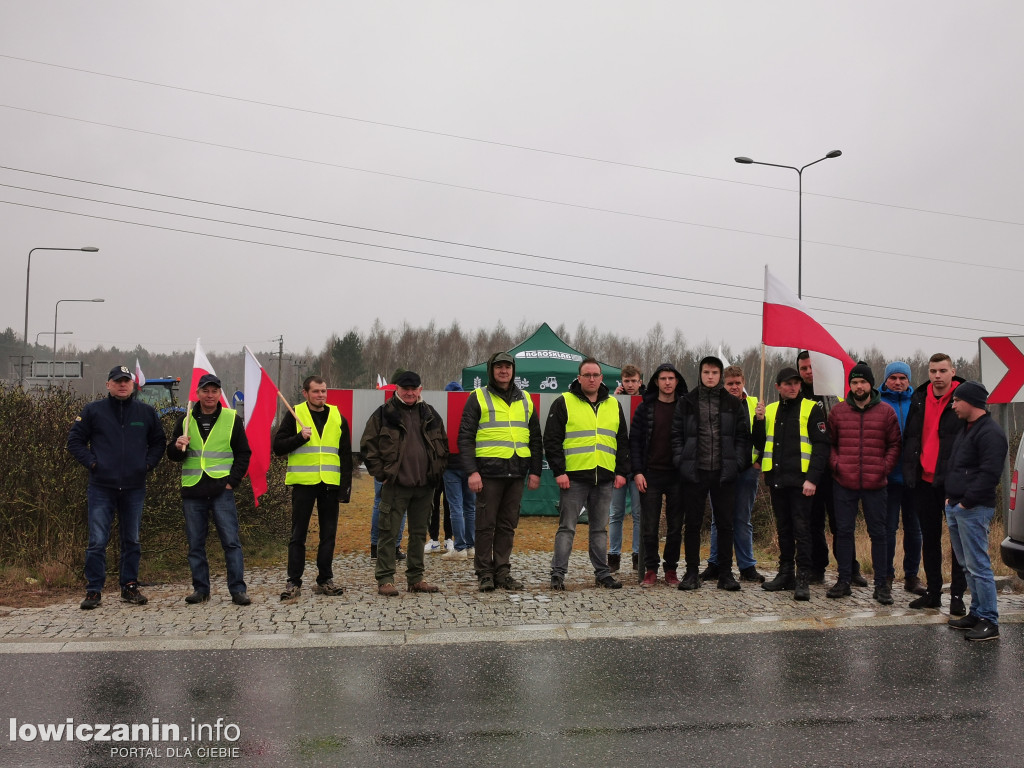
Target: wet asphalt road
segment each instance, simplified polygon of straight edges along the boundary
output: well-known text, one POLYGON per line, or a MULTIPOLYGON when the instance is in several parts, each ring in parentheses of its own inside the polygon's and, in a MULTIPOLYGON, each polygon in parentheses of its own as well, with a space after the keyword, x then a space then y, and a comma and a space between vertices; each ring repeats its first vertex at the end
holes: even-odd
POLYGON ((940 625, 667 638, 246 651, 112 652, 7 655, 2 657, 0 766, 370 765, 659 766, 893 766, 1024 765, 1024 724, 1019 705, 1024 675, 1024 624, 1009 624, 998 642, 967 644, 959 633, 940 625), (155 750, 140 757, 110 756, 110 744, 10 741, 10 717, 24 723, 152 722, 176 723, 187 737, 191 722, 236 724, 240 738, 218 745, 238 748, 238 759, 197 759, 197 742, 125 744, 155 750))

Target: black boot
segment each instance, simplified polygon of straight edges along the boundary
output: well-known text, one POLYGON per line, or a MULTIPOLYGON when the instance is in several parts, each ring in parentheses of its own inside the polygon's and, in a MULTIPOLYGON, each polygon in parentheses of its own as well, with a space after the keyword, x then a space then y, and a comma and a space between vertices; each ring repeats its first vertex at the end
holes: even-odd
POLYGON ((617 572, 620 570, 621 562, 621 554, 609 554, 607 555, 609 570, 612 572, 617 572))
POLYGON ((794 600, 799 601, 810 601, 809 576, 806 572, 800 572, 796 578, 796 583, 794 591, 794 600))
POLYGON ((780 563, 778 574, 772 579, 761 584, 762 589, 769 591, 776 591, 791 590, 795 588, 796 582, 792 563, 780 563))
POLYGON ((929 591, 924 595, 910 602, 908 607, 914 609, 937 608, 941 607, 941 594, 937 592, 933 592, 929 591))

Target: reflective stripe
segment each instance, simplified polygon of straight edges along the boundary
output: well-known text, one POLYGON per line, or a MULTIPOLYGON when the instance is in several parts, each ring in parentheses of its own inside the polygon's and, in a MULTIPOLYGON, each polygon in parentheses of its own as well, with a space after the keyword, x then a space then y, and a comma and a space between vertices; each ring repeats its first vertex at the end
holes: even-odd
POLYGON ((512 441, 491 440, 491 441, 477 441, 477 447, 506 447, 514 449, 515 443, 512 441))
POLYGON ((190 449, 186 452, 186 458, 196 458, 204 456, 207 458, 224 458, 233 459, 233 452, 209 451, 198 451, 190 449))
POLYGON ((314 447, 307 445, 296 449, 291 453, 298 454, 306 453, 311 454, 330 454, 339 455, 339 449, 326 446, 314 447))

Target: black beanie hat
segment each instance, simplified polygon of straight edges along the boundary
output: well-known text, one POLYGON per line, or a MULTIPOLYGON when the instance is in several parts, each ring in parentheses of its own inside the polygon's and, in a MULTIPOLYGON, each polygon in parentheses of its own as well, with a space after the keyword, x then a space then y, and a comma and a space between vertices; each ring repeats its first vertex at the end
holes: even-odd
POLYGON ((848 383, 852 381, 855 378, 864 378, 873 389, 875 385, 875 379, 872 371, 869 365, 864 362, 858 362, 851 370, 848 379, 848 383))
POLYGON ((962 400, 977 408, 986 408, 989 393, 983 385, 975 381, 967 381, 960 384, 954 389, 953 394, 954 399, 962 400))

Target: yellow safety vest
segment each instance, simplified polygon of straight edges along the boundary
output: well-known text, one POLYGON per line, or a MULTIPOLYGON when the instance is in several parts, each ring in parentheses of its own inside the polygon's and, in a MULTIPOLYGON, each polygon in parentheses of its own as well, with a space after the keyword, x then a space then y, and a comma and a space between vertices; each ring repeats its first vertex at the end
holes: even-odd
POLYGON ((300 421, 312 427, 310 438, 307 443, 288 454, 285 485, 315 485, 321 482, 330 485, 340 486, 341 470, 339 447, 342 431, 342 418, 339 410, 335 407, 325 406, 329 411, 323 434, 319 434, 311 416, 308 403, 304 402, 295 407, 296 417, 296 431, 301 433, 300 421))
POLYGON ((528 394, 523 393, 521 399, 509 404, 499 397, 494 399, 487 387, 480 387, 475 392, 480 408, 480 417, 476 434, 475 455, 479 457, 488 457, 508 459, 515 455, 526 458, 531 456, 529 445, 529 422, 534 410, 533 402, 528 394))
POLYGON ((596 413, 590 402, 571 394, 563 394, 567 412, 566 429, 563 444, 567 472, 594 469, 599 466, 614 472, 616 463, 617 435, 619 424, 619 408, 617 400, 609 396, 599 404, 596 413))
POLYGON ((203 441, 198 424, 194 418, 189 418, 188 436, 190 440, 182 470, 182 486, 189 487, 196 485, 204 473, 212 478, 223 478, 229 474, 233 461, 233 454, 230 443, 235 421, 237 414, 235 410, 223 407, 205 442, 203 441), (198 451, 193 447, 202 446, 198 451))
MULTIPOLYGON (((753 435, 755 419, 755 413, 758 402, 758 398, 753 396, 746 396, 746 400, 749 418, 751 439, 753 435)), ((758 460, 758 451, 755 446, 752 450, 752 463, 756 463, 758 460)))
MULTIPOLYGON (((808 472, 812 451, 808 430, 808 423, 811 412, 817 402, 805 398, 801 400, 799 429, 800 441, 801 471, 805 473, 808 472)), ((773 451, 775 418, 780 402, 774 402, 766 407, 766 439, 765 448, 762 458, 762 471, 767 472, 771 470, 773 465, 773 451)))

